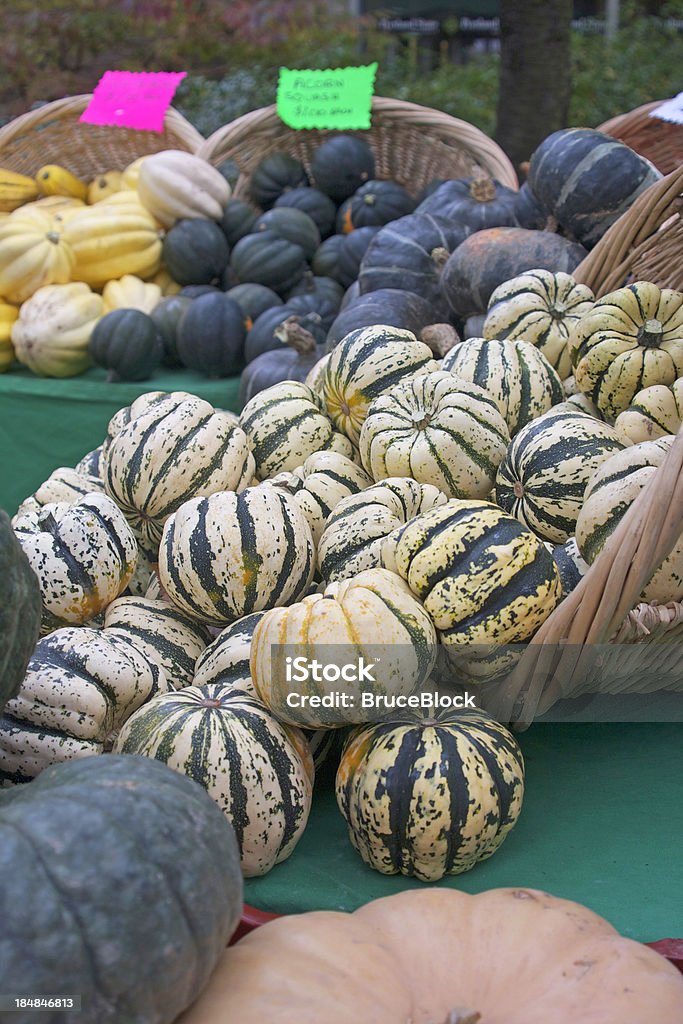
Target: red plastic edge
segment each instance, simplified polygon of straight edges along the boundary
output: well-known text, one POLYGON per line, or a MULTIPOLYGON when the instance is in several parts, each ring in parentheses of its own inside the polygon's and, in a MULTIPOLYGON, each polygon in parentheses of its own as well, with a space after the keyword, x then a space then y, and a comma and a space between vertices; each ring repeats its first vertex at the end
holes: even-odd
MULTIPOLYGON (((282 915, 265 912, 245 904, 240 922, 228 945, 233 945, 246 935, 267 922, 276 919, 282 915)), ((667 959, 683 974, 683 939, 666 938, 644 944, 659 953, 667 959)))

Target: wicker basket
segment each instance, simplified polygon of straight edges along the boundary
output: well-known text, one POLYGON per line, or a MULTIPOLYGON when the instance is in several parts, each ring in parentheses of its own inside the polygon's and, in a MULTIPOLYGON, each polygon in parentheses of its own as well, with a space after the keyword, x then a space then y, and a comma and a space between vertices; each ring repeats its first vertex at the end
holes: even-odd
POLYGON ((57 100, 21 115, 0 129, 0 167, 31 176, 43 165, 51 163, 59 164, 86 181, 107 170, 121 170, 139 157, 171 148, 195 153, 205 140, 185 118, 171 107, 166 113, 163 133, 141 131, 112 126, 91 125, 78 120, 92 98, 87 94, 57 100))
MULTIPOLYGON (((415 196, 433 178, 455 178, 469 175, 479 168, 504 185, 516 190, 519 186, 513 166, 499 146, 471 124, 435 110, 399 100, 374 97, 372 103, 372 127, 362 134, 372 147, 375 156, 377 177, 396 180, 415 196)), ((246 114, 216 131, 204 143, 197 153, 216 166, 230 159, 236 164, 240 174, 232 193, 237 197, 248 199, 249 176, 263 157, 275 151, 286 152, 300 160, 308 170, 313 151, 330 132, 321 130, 292 130, 282 123, 274 105, 246 114)))
POLYGON ((683 289, 683 181, 683 164, 675 171, 658 181, 638 197, 629 210, 613 224, 589 254, 573 272, 574 279, 591 287, 597 296, 601 296, 632 281, 647 280, 661 287, 683 289))
POLYGON ((621 141, 649 160, 664 174, 668 174, 676 170, 683 162, 683 125, 648 116, 665 102, 658 100, 638 107, 627 113, 619 115, 598 126, 598 130, 621 141))
MULTIPOLYGON (((562 698, 596 691, 590 645, 613 643, 658 645, 648 663, 649 674, 682 664, 683 604, 675 602, 666 605, 638 604, 639 596, 657 567, 671 551, 683 531, 683 431, 682 427, 661 465, 629 509, 596 560, 574 591, 560 604, 539 629, 510 676, 493 690, 488 707, 499 719, 523 729, 562 698)), ((598 692, 613 692, 608 681, 597 683, 598 692)), ((641 692, 639 679, 632 679, 633 692, 641 692)), ((621 682, 618 690, 628 692, 621 682)))

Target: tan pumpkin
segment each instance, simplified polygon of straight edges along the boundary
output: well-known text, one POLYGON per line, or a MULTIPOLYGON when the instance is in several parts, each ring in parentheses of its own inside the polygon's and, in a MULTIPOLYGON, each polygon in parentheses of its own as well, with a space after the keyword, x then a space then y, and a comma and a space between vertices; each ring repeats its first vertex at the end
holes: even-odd
POLYGON ((292 915, 269 922, 226 950, 201 997, 175 1024, 345 1024, 522 1024, 679 1024, 683 1017, 683 978, 662 956, 637 942, 623 937, 606 921, 582 905, 535 890, 517 888, 493 889, 473 896, 453 889, 430 888, 408 891, 370 902, 352 914, 331 911, 292 915))
POLYGON ((141 166, 137 183, 138 194, 142 203, 165 227, 170 227, 180 218, 203 218, 219 221, 231 194, 230 186, 224 176, 204 160, 192 154, 177 150, 167 150, 148 157, 141 166))
POLYGON ((75 255, 70 244, 49 210, 34 208, 30 210, 19 209, 0 224, 0 294, 10 302, 21 303, 32 296, 40 287, 52 284, 63 284, 70 281, 75 262, 75 255))
POLYGON ((158 271, 161 259, 162 243, 158 228, 152 217, 139 206, 116 205, 106 201, 74 212, 70 211, 62 232, 74 255, 74 263, 71 278, 99 289, 111 280, 130 273, 146 280, 158 271))
POLYGON ((160 286, 155 283, 143 281, 134 275, 125 275, 118 280, 111 280, 106 283, 102 293, 104 313, 123 308, 136 309, 148 314, 152 311, 161 299, 162 293, 160 286))
POLYGON ((18 316, 19 311, 17 306, 5 302, 0 299, 0 373, 5 372, 15 361, 16 357, 14 347, 11 338, 12 327, 18 316))
POLYGON ((103 299, 83 283, 47 285, 40 289, 27 301, 22 304, 19 315, 11 330, 11 337, 18 360, 39 376, 70 377, 84 372, 90 364, 88 345, 93 328, 103 312, 103 299))

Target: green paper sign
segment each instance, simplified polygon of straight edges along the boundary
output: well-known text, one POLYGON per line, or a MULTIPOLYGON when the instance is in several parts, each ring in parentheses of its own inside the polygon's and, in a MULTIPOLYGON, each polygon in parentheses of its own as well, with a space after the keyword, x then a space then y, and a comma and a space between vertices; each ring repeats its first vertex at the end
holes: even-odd
POLYGON ((320 70, 294 70, 280 68, 276 102, 278 115, 285 124, 294 129, 333 129, 342 130, 369 129, 371 125, 371 106, 377 62, 365 66, 320 70))

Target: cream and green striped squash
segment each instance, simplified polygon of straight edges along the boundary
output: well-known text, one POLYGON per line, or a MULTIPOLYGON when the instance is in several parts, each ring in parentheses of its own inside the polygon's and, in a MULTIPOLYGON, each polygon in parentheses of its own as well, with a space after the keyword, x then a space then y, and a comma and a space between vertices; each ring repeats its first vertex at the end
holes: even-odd
POLYGON ((35 493, 23 500, 11 522, 18 524, 35 522, 42 508, 47 505, 60 504, 70 505, 89 494, 103 492, 104 488, 103 481, 97 476, 83 473, 67 467, 61 467, 53 472, 40 486, 35 493))
POLYGON ((315 565, 315 553, 310 529, 302 512, 292 498, 267 483, 239 492, 225 491, 186 502, 167 520, 159 553, 159 577, 161 585, 173 603, 199 621, 223 627, 248 614, 299 600, 312 581, 315 565))
POLYGON ((292 472, 278 474, 270 479, 269 483, 289 494, 301 509, 311 529, 314 543, 318 544, 329 516, 340 501, 349 496, 360 492, 372 485, 372 479, 362 468, 340 453, 323 451, 310 455, 302 465, 292 472))
POLYGON ((511 733, 482 710, 446 711, 428 716, 409 712, 392 715, 388 720, 354 729, 345 745, 336 778, 336 801, 346 822, 351 842, 366 864, 384 874, 402 874, 433 883, 445 876, 462 873, 495 853, 519 818, 524 794, 524 763, 520 748, 511 733))
POLYGON ((129 637, 139 648, 150 662, 156 665, 165 673, 170 689, 180 689, 193 683, 196 661, 208 645, 210 636, 206 628, 200 625, 181 610, 164 601, 129 596, 118 598, 107 607, 104 618, 104 628, 108 636, 112 633, 129 637))
MULTIPOLYGON (((113 439, 119 432, 133 420, 159 402, 166 402, 168 398, 168 393, 162 391, 146 392, 134 400, 130 406, 122 407, 111 418, 107 427, 107 432, 100 448, 100 474, 102 474, 104 457, 113 439)), ((181 394, 186 398, 195 397, 187 393, 174 392, 176 397, 181 394)))
POLYGON ((73 503, 51 503, 37 510, 32 521, 17 518, 14 528, 18 538, 40 583, 43 606, 43 632, 68 624, 82 624, 93 618, 125 589, 135 570, 138 550, 134 536, 123 514, 112 499, 101 493, 91 493, 73 503))
POLYGON ((567 273, 536 269, 519 275, 498 286, 490 297, 483 329, 484 338, 522 340, 535 346, 563 378, 571 372, 571 361, 568 349, 568 339, 572 328, 581 317, 590 311, 595 301, 594 293, 588 286, 578 283, 567 273))
POLYGON ((278 722, 258 699, 227 685, 217 684, 190 687, 152 699, 123 726, 115 745, 115 752, 145 756, 159 760, 202 785, 233 825, 240 849, 242 871, 247 878, 262 875, 291 855, 303 832, 310 812, 314 769, 308 746, 301 732, 278 722))
POLYGON ((335 430, 331 421, 323 411, 321 398, 302 382, 284 381, 260 392, 247 402, 240 416, 240 425, 247 437, 255 458, 257 479, 266 480, 281 472, 295 470, 314 452, 325 450, 334 451, 353 459, 354 447, 344 435, 335 430))
POLYGON ((79 461, 74 468, 77 473, 87 476, 99 477, 101 480, 101 466, 102 444, 100 446, 85 454, 79 461))
POLYGON ((547 548, 550 552, 557 566, 561 581, 564 597, 572 592, 589 569, 588 563, 583 559, 577 545, 576 538, 572 536, 562 544, 554 545, 549 542, 545 542, 547 548))
POLYGON ((411 477, 420 483, 432 484, 451 497, 486 497, 494 484, 497 469, 509 444, 509 431, 494 398, 477 385, 461 379, 446 371, 435 371, 416 376, 394 387, 374 401, 362 426, 359 445, 362 464, 376 481, 395 476, 411 477))
POLYGON ((254 474, 254 460, 244 433, 227 414, 215 410, 211 404, 199 398, 180 392, 168 394, 134 418, 114 436, 104 456, 103 471, 106 491, 122 509, 134 529, 141 535, 143 546, 152 551, 158 548, 165 520, 187 500, 226 490, 240 491, 248 485, 254 474))
POLYGON ((323 580, 331 582, 349 578, 364 570, 381 566, 382 547, 387 536, 421 512, 446 502, 449 497, 432 484, 420 484, 409 477, 389 478, 339 502, 328 518, 317 549, 318 569, 323 580))
POLYGON ((193 685, 198 686, 218 684, 222 686, 232 686, 252 696, 256 696, 256 691, 251 679, 249 666, 253 633, 256 626, 266 612, 260 611, 244 616, 225 628, 215 637, 198 658, 195 667, 193 685))
POLYGON ((420 599, 438 631, 440 640, 448 649, 449 662, 465 676, 472 679, 491 678, 505 670, 517 654, 504 647, 528 641, 561 600, 562 590, 559 574, 552 557, 540 540, 517 520, 490 502, 453 500, 414 518, 384 543, 383 563, 406 580, 412 592, 420 599))
POLYGON ((613 420, 629 406, 639 391, 654 385, 672 385, 683 373, 683 293, 669 289, 661 289, 652 283, 639 281, 602 296, 571 330, 569 347, 578 388, 592 400, 609 420, 613 420))
POLYGON ((473 382, 483 388, 496 402, 500 412, 506 422, 510 436, 514 436, 526 423, 536 418, 564 399, 564 392, 560 377, 540 351, 524 340, 488 340, 484 338, 471 338, 456 346, 447 353, 442 362, 442 369, 450 372, 461 379, 473 382))
POLYGON ((315 393, 322 399, 322 392, 324 376, 326 367, 332 354, 328 353, 316 362, 307 375, 304 383, 315 393))
MULTIPOLYGON (((590 565, 594 562, 635 499, 649 482, 668 454, 674 439, 671 434, 654 440, 638 443, 614 455, 602 464, 589 481, 576 525, 576 540, 582 556, 590 565)), ((663 603, 683 600, 683 534, 681 534, 672 551, 658 568, 642 592, 642 600, 663 603)))
POLYGON ((496 477, 496 499, 501 508, 517 518, 543 540, 561 544, 575 533, 576 523, 589 479, 603 462, 627 446, 626 440, 610 425, 595 419, 578 409, 563 403, 522 429, 512 441, 496 477))
POLYGON ((335 728, 367 721, 372 713, 362 706, 362 693, 390 697, 413 694, 428 678, 436 659, 436 633, 428 615, 403 581, 394 573, 379 567, 361 572, 350 579, 328 585, 323 592, 305 597, 301 602, 266 612, 254 631, 250 663, 251 676, 258 695, 281 721, 310 728, 335 728), (288 659, 303 657, 334 669, 362 664, 370 667, 371 677, 355 675, 332 679, 319 672, 317 679, 312 672, 304 681, 290 676, 288 659), (342 701, 336 699, 333 707, 316 705, 339 694, 346 695, 342 701), (296 706, 292 702, 292 694, 296 694, 296 706))
POLYGON ((331 353, 325 369, 322 386, 322 392, 325 411, 337 428, 358 447, 361 428, 373 400, 415 373, 438 369, 431 349, 408 330, 382 325, 359 328, 347 334, 331 353))
POLYGON ((7 703, 0 724, 0 780, 6 785, 28 781, 50 765, 74 758, 102 753, 108 736, 149 698, 169 688, 163 671, 148 662, 139 648, 124 637, 108 635, 103 631, 86 627, 64 627, 39 640, 29 663, 26 675, 18 695, 7 703))
POLYGON ((615 422, 615 429, 631 442, 636 443, 652 440, 670 434, 677 434, 683 420, 683 377, 679 377, 672 385, 654 385, 644 389, 636 394, 627 409, 620 413, 615 422))

